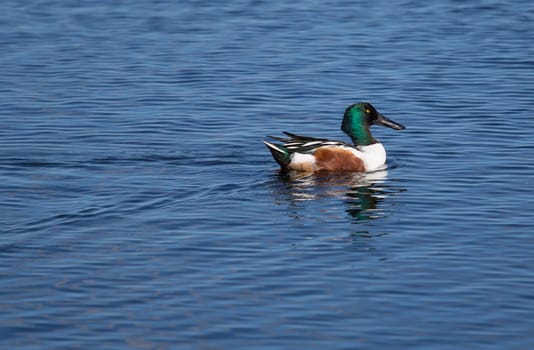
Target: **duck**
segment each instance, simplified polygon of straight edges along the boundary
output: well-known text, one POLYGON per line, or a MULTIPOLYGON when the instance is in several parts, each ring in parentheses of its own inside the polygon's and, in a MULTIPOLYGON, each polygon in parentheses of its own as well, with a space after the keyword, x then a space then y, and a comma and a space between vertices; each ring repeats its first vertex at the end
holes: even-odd
POLYGON ((282 171, 298 171, 311 173, 326 172, 366 172, 380 169, 386 163, 386 152, 384 146, 371 135, 370 126, 379 125, 391 128, 395 130, 405 130, 404 126, 386 117, 377 111, 373 105, 367 102, 359 102, 346 107, 340 129, 352 139, 352 145, 345 142, 299 135, 283 131, 286 137, 268 136, 268 138, 276 141, 262 141, 271 153, 275 161, 279 164, 282 171))

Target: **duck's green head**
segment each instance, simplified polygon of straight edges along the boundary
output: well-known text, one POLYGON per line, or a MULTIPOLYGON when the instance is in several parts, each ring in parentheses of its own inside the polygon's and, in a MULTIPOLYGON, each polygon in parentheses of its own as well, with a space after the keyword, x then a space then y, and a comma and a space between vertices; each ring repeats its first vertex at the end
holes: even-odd
POLYGON ((365 102, 361 102, 350 106, 346 109, 341 127, 341 130, 345 132, 352 140, 355 145, 361 145, 361 146, 373 144, 377 142, 370 133, 370 125, 380 125, 389 127, 398 130, 402 130, 406 128, 402 125, 397 123, 385 117, 374 108, 370 103, 365 102))

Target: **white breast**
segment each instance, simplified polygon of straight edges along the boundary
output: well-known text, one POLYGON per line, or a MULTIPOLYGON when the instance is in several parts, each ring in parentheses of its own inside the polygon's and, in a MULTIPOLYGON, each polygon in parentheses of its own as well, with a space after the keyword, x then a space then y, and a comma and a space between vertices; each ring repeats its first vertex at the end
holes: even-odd
POLYGON ((374 170, 378 168, 383 165, 386 161, 386 151, 381 143, 375 143, 375 144, 364 146, 360 146, 359 149, 361 151, 353 150, 356 156, 357 156, 363 160, 365 167, 367 171, 374 170))

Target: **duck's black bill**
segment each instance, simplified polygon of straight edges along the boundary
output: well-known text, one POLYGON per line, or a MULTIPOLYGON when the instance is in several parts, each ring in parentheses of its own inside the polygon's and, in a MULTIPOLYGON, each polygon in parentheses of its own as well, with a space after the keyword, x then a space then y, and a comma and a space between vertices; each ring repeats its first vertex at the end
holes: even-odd
POLYGON ((404 130, 405 128, 404 126, 391 120, 392 119, 387 118, 381 114, 378 115, 380 116, 376 120, 374 124, 380 125, 384 126, 389 127, 396 130, 404 130))

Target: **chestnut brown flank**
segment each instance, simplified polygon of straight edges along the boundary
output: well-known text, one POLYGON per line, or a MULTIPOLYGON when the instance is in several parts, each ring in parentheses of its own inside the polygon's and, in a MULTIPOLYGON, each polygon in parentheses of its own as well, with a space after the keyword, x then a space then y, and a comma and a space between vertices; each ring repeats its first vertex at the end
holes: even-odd
POLYGON ((316 161, 316 166, 317 170, 334 171, 353 171, 360 172, 365 171, 365 169, 363 161, 357 157, 350 151, 342 148, 324 147, 318 149, 314 154, 316 161))

